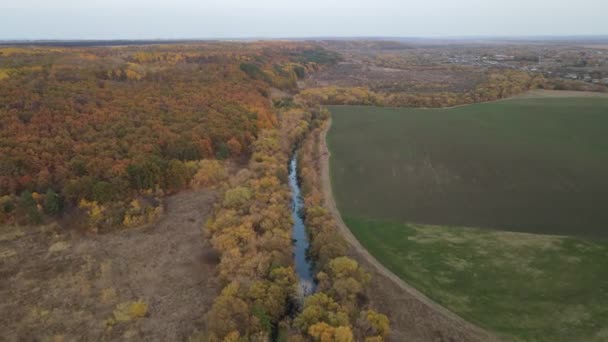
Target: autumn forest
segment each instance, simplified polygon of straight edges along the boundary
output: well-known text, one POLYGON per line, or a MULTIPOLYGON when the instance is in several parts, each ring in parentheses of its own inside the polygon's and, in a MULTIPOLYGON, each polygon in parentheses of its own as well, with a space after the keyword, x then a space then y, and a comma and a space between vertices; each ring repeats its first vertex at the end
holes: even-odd
MULTIPOLYGON (((192 242, 193 273, 205 276, 194 288, 208 301, 192 309, 189 298, 177 300, 186 315, 196 311, 196 319, 167 332, 169 338, 192 341, 338 341, 342 342, 399 340, 422 325, 422 340, 485 340, 466 324, 402 294, 368 259, 361 257, 340 229, 340 220, 327 193, 325 135, 331 122, 327 105, 438 108, 499 100, 533 90, 582 89, 593 87, 581 82, 550 79, 521 65, 454 65, 442 60, 447 52, 425 46, 419 49, 390 42, 275 41, 197 42, 164 44, 40 45, 15 44, 0 47, 0 229, 0 243, 5 243, 9 252, 0 251, 0 261, 9 260, 1 273, 32 287, 29 270, 17 258, 21 238, 37 244, 38 233, 53 242, 45 252, 36 254, 43 265, 55 263, 63 281, 64 271, 77 280, 61 283, 66 294, 74 288, 95 301, 84 336, 94 339, 112 340, 127 337, 152 338, 153 318, 162 319, 162 300, 154 293, 133 290, 130 282, 122 289, 103 278, 131 254, 122 252, 110 257, 101 239, 137 239, 151 235, 162 226, 171 237, 187 227, 195 228, 179 242, 168 242, 165 235, 151 246, 143 263, 151 268, 161 264, 168 269, 158 275, 159 283, 171 278, 177 251, 192 242), (310 243, 306 251, 317 289, 309 296, 298 296, 298 276, 294 267, 290 189, 288 185, 288 164, 297 151, 298 179, 304 205, 301 213, 310 243), (68 257, 70 250, 87 251, 94 240, 108 259, 96 265, 90 255, 72 262, 68 257), (405 314, 397 297, 418 309, 405 314), (168 261, 153 259, 166 251, 168 261), (199 195, 204 201, 189 201, 199 195)), ((64 336, 82 337, 64 321, 52 322, 52 308, 28 307, 15 294, 12 304, 18 319, 0 317, 0 323, 22 320, 27 323, 10 331, 16 339, 64 336), (44 333, 29 332, 31 326, 44 326, 44 333)), ((116 271, 115 278, 123 280, 140 271, 116 271)), ((143 243, 127 247, 144 251, 143 243)), ((42 271, 42 289, 49 277, 42 271)), ((598 84, 593 91, 605 92, 598 84)))
POLYGON ((61 48, 0 48, 0 131, 0 191, 2 207, 0 222, 40 223, 47 216, 56 216, 75 205, 107 213, 96 222, 101 226, 117 226, 125 220, 125 206, 139 195, 157 196, 186 188, 196 173, 200 159, 239 160, 251 154, 250 147, 261 129, 276 127, 277 119, 271 108, 269 86, 287 90, 294 89, 298 79, 331 59, 324 60, 313 46, 269 43, 256 45, 236 44, 204 44, 191 46, 131 47, 71 49, 61 48))

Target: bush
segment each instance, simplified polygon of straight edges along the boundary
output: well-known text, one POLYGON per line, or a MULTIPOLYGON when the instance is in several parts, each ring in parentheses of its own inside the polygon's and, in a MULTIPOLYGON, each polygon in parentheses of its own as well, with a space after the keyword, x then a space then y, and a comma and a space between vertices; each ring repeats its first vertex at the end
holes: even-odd
POLYGON ((10 196, 6 195, 8 196, 4 196, 0 197, 0 209, 3 213, 8 214, 12 212, 15 208, 15 206, 10 196))
POLYGON ((138 300, 140 301, 125 302, 118 304, 116 308, 113 312, 113 317, 107 323, 110 325, 121 322, 128 322, 135 319, 147 316, 148 306, 144 301, 138 300))

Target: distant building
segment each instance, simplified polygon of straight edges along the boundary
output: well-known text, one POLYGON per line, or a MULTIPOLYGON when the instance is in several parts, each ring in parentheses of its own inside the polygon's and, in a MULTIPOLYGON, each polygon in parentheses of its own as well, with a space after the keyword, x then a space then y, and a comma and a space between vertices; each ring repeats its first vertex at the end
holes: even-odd
POLYGON ((514 58, 514 56, 510 56, 501 54, 496 54, 494 57, 494 59, 498 61, 513 60, 514 58))
POLYGON ((578 75, 574 73, 569 73, 565 75, 565 78, 577 80, 575 79, 578 79, 578 75))

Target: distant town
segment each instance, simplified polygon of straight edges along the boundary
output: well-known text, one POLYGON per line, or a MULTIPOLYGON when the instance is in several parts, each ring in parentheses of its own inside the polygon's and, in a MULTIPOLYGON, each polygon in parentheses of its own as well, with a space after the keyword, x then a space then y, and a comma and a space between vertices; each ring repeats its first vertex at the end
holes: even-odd
POLYGON ((555 47, 538 46, 523 47, 519 45, 510 49, 505 46, 488 48, 486 52, 479 53, 484 49, 466 49, 446 52, 442 57, 443 62, 460 65, 503 67, 541 73, 546 77, 567 80, 581 81, 593 84, 608 85, 608 46, 590 47, 559 46, 555 47))

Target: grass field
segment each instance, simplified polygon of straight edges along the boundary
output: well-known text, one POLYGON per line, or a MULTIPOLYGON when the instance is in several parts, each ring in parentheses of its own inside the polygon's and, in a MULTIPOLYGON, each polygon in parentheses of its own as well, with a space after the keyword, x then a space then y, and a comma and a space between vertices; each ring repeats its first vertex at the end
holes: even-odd
POLYGON ((608 237, 608 98, 541 98, 537 99, 518 99, 447 109, 404 109, 350 106, 331 107, 333 121, 328 141, 332 154, 332 178, 337 202, 343 214, 438 225, 487 227, 525 232, 608 237))
POLYGON ((345 222, 364 246, 384 265, 436 301, 463 317, 508 339, 531 341, 608 341, 608 200, 608 133, 608 98, 522 98, 450 109, 403 109, 339 106, 331 107, 333 121, 328 141, 331 151, 331 175, 334 195, 345 222))
POLYGON ((466 319, 492 331, 508 340, 537 341, 608 341, 608 241, 595 242, 582 239, 478 229, 399 224, 384 221, 355 218, 346 216, 345 222, 365 248, 393 272, 439 303, 466 319))

